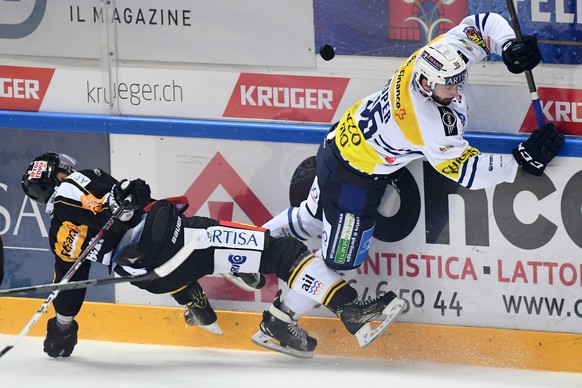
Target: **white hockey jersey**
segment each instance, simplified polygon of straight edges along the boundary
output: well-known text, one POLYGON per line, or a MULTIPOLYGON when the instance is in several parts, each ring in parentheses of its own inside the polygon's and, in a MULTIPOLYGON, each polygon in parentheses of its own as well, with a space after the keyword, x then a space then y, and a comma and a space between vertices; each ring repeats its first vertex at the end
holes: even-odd
MULTIPOLYGON (((492 186, 504 182, 514 182, 518 165, 511 154, 484 154, 469 144, 463 137, 468 118, 468 111, 462 85, 459 86, 459 97, 447 106, 443 106, 423 96, 413 81, 413 65, 418 52, 414 52, 395 73, 383 89, 359 101, 344 114, 336 128, 327 138, 335 137, 334 141, 344 159, 355 169, 368 174, 391 174, 413 160, 424 157, 440 173, 467 188, 476 189, 492 186)), ((468 59, 467 70, 492 52, 501 55, 503 44, 516 36, 507 21, 499 14, 487 13, 468 16, 457 26, 435 39, 441 39, 461 52, 468 59)))

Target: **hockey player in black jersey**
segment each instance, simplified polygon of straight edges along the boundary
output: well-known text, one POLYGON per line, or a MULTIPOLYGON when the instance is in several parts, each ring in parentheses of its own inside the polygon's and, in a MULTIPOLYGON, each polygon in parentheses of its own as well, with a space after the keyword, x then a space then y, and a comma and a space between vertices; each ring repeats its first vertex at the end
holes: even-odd
MULTIPOLYGON (((182 214, 188 202, 182 197, 153 201, 149 186, 142 179, 118 181, 103 170, 98 169, 74 171, 74 160, 65 155, 48 152, 34 159, 23 174, 22 187, 27 196, 44 205, 51 216, 49 239, 51 251, 55 254, 55 283, 60 281, 82 252, 120 205, 125 204, 125 209, 70 280, 75 281, 88 279, 91 261, 112 266, 115 272, 122 275, 145 273, 170 260, 186 243, 196 239, 197 245, 184 262, 166 277, 133 284, 152 293, 170 293, 179 304, 186 306, 185 319, 188 324, 197 325, 217 334, 221 334, 216 315, 197 280, 206 275, 225 274, 244 282, 246 287, 261 286, 261 278, 251 274, 275 274, 293 290, 328 308, 340 318, 350 333, 356 336, 361 346, 369 344, 382 333, 402 308, 403 302, 392 291, 365 303, 358 302, 356 290, 335 272, 326 267, 300 242, 290 237, 272 238, 267 229, 198 216, 187 217, 182 214), (379 327, 372 331, 370 321, 384 319, 379 327)), ((255 343, 274 350, 299 357, 311 357, 318 342, 299 327, 292 311, 282 311, 278 294, 273 304, 263 315, 260 330, 252 339, 255 343)), ((56 316, 48 321, 44 350, 50 357, 69 357, 76 345, 79 326, 75 319, 84 302, 85 288, 60 292, 54 301, 56 316)))

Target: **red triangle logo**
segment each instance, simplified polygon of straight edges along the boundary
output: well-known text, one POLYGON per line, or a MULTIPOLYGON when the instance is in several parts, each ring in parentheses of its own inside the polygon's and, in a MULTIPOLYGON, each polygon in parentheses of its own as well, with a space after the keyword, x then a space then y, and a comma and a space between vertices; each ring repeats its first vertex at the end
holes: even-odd
MULTIPOLYGON (((193 215, 197 213, 207 201, 215 190, 220 186, 222 186, 249 218, 254 225, 262 225, 273 217, 271 214, 221 154, 218 151, 206 167, 187 190, 185 194, 189 201, 190 205, 186 212, 186 215, 193 215)), ((210 217, 216 217, 220 214, 228 214, 228 210, 217 206, 218 202, 213 202, 213 213, 210 217)), ((225 207, 233 206, 230 204, 225 207)))
MULTIPOLYGON (((221 185, 237 204, 255 225, 261 225, 271 219, 272 215, 222 155, 218 151, 205 168, 193 182, 184 195, 188 198, 190 205, 184 214, 188 216, 195 215, 207 202, 210 210, 210 217, 230 221, 233 213, 233 202, 208 201, 213 192, 221 185)), ((207 277, 199 281, 210 299, 245 301, 255 301, 255 294, 240 289, 224 279, 216 277, 207 277)), ((261 301, 266 302, 272 301, 278 289, 278 279, 273 275, 268 277, 267 285, 261 291, 261 301)))

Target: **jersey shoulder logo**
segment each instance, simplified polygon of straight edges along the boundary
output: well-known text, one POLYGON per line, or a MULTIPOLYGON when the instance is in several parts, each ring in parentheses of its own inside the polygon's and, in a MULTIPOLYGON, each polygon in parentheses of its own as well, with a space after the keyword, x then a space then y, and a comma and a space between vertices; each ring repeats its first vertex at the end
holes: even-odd
POLYGON ((458 136, 457 121, 457 117, 451 109, 447 107, 438 107, 439 112, 441 117, 441 121, 443 125, 445 136, 458 136))

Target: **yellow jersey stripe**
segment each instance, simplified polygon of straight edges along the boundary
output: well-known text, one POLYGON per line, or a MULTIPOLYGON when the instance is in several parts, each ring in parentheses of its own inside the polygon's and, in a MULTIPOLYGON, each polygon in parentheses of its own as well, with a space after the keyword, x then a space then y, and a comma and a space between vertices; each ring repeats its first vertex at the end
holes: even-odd
POLYGON ((325 294, 322 299, 322 304, 326 306, 327 306, 336 293, 342 288, 348 285, 348 283, 343 279, 339 279, 339 280, 330 286, 325 294))
POLYGON ((337 147, 346 161, 353 167, 363 172, 371 174, 377 164, 382 164, 383 160, 373 148, 366 140, 363 133, 354 119, 355 113, 361 103, 361 99, 349 109, 342 117, 336 128, 335 141, 337 147))
MULTIPOLYGON (((390 86, 390 93, 392 116, 398 126, 407 140, 414 145, 421 146, 425 145, 420 129, 413 105, 410 90, 410 85, 412 80, 415 60, 420 50, 419 49, 409 57, 409 59, 397 70, 395 79, 390 86)), ((433 43, 439 40, 442 36, 438 36, 429 43, 433 43)))

